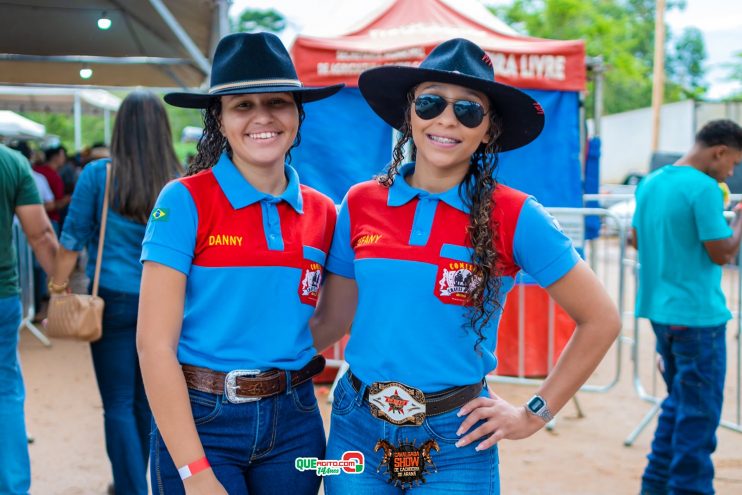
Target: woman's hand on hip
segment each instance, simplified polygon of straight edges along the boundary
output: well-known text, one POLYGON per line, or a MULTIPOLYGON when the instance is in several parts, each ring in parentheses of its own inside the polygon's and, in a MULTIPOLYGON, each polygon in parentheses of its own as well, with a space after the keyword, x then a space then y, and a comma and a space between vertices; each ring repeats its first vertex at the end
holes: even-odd
POLYGON ((490 391, 490 397, 480 397, 472 400, 462 407, 458 415, 465 418, 457 432, 461 437, 456 444, 457 447, 462 447, 483 438, 482 442, 477 445, 476 450, 485 450, 496 444, 503 439, 520 439, 528 437, 545 425, 542 419, 528 413, 524 406, 516 407, 490 391), (468 431, 480 420, 485 422, 470 432, 468 431))

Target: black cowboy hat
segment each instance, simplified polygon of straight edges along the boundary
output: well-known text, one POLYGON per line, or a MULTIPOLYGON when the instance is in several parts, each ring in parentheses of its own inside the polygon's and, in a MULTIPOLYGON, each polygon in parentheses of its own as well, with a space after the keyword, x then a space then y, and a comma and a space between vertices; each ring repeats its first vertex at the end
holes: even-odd
POLYGON ((503 123, 502 133, 498 140, 501 151, 516 149, 533 141, 542 131, 544 124, 544 111, 538 102, 523 92, 510 86, 495 82, 494 72, 490 58, 479 46, 465 39, 451 39, 435 47, 418 67, 398 66, 384 66, 367 70, 361 74, 358 83, 360 91, 375 113, 397 130, 404 124, 407 107, 407 93, 415 86, 424 82, 439 82, 453 84, 476 90, 487 95, 503 123))
POLYGON ((270 33, 235 33, 222 38, 219 42, 214 55, 210 80, 211 86, 207 93, 176 92, 165 95, 165 101, 174 106, 188 108, 206 108, 212 98, 223 95, 280 92, 289 92, 299 95, 302 102, 312 102, 331 96, 342 88, 343 84, 324 87, 305 88, 299 80, 295 69, 288 52, 278 37, 270 33))

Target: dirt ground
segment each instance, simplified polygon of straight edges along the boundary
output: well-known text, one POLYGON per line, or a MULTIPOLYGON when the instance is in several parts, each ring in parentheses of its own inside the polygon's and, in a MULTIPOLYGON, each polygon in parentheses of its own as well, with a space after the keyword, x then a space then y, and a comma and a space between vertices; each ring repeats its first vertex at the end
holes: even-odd
MULTIPOLYGON (((585 416, 579 418, 574 404, 568 404, 561 413, 554 431, 542 430, 529 439, 501 442, 500 449, 502 494, 519 495, 552 493, 560 495, 637 494, 655 423, 654 419, 630 447, 623 446, 625 440, 651 408, 651 404, 640 399, 634 389, 632 378, 631 340, 633 336, 632 317, 624 318, 622 354, 619 360, 615 345, 588 383, 599 386, 610 384, 617 377, 617 384, 605 393, 579 392, 578 399, 585 416)), ((109 462, 105 453, 101 402, 97 392, 88 345, 82 343, 55 341, 52 348, 46 348, 24 329, 21 335, 20 351, 27 391, 26 413, 28 430, 34 441, 30 446, 32 469, 32 495, 62 495, 103 494, 112 479, 109 462)), ((719 445, 714 457, 716 469, 715 487, 719 495, 742 494, 742 434, 721 427, 718 433, 719 445)), ((724 419, 739 423, 737 416, 738 398, 736 320, 728 326, 728 369, 724 419)), ((654 338, 647 322, 642 322, 639 334, 639 350, 640 376, 647 391, 661 395, 663 389, 658 382, 653 388, 654 338)), ((600 264, 602 259, 618 259, 614 244, 598 252, 596 270, 610 292, 616 293, 617 272, 600 264)), ((523 403, 533 392, 533 386, 496 383, 491 385, 499 395, 514 403, 523 403)), ((327 402, 328 387, 319 385, 316 389, 327 431, 330 407, 327 402)), ((725 290, 731 301, 736 301, 737 280, 726 273, 725 290)), ((631 280, 627 277, 626 300, 633 300, 631 280)), ((631 315, 631 303, 626 304, 624 315, 631 315)))
MULTIPOLYGON (((623 442, 651 406, 638 398, 631 385, 628 352, 623 352, 623 368, 618 385, 606 393, 581 393, 577 397, 586 417, 578 418, 574 404, 568 405, 559 417, 556 428, 551 432, 543 430, 527 440, 504 442, 500 445, 502 493, 507 495, 552 493, 583 495, 636 493, 655 422, 640 435, 632 447, 624 447, 623 442)), ((92 369, 89 348, 81 343, 55 341, 52 348, 46 348, 24 330, 20 347, 27 391, 26 412, 29 432, 35 441, 30 445, 32 469, 32 495, 62 495, 103 494, 112 477, 104 446, 102 410, 92 369)), ((742 434, 722 428, 719 432, 719 447, 714 457, 717 470, 716 487, 720 495, 742 494, 742 434)), ((514 403, 522 403, 533 393, 530 386, 494 384, 496 392, 514 403)), ((615 349, 590 382, 601 385, 609 383, 615 374, 615 349)), ((319 386, 317 392, 324 418, 328 418, 327 387, 319 386)), ((732 404, 728 403, 726 418, 733 419, 732 404)), ((729 383, 728 397, 733 397, 733 384, 729 383)))

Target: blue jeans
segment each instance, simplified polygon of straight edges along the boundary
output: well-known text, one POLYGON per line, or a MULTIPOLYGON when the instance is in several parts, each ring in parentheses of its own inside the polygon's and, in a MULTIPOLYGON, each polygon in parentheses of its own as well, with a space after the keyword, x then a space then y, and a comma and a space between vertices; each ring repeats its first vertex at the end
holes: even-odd
MULTIPOLYGON (((311 379, 293 389, 289 387, 284 393, 257 401, 237 404, 230 403, 224 395, 215 395, 189 389, 191 407, 197 430, 207 458, 217 478, 230 495, 286 495, 313 495, 318 492, 321 479, 312 471, 297 471, 294 460, 299 457, 312 457, 323 458, 325 447, 324 429, 311 379)), ((151 453, 150 474, 153 494, 184 494, 184 487, 159 431, 156 427, 151 438, 151 453)))
MULTIPOLYGON (((365 457, 364 471, 360 474, 341 474, 324 477, 325 495, 382 495, 403 493, 402 489, 389 482, 386 466, 379 466, 383 456, 383 448, 374 453, 375 444, 382 438, 397 448, 401 442, 414 442, 417 448, 430 439, 435 440, 440 448, 440 452, 430 451, 431 458, 437 470, 428 469, 429 473, 424 475, 425 482, 413 487, 414 494, 481 494, 494 495, 499 494, 498 446, 479 452, 475 451, 477 441, 459 449, 454 445, 458 438, 456 432, 464 419, 456 416, 458 409, 439 415, 426 418, 422 426, 405 425, 399 427, 371 415, 368 401, 363 400, 365 385, 359 391, 355 391, 346 373, 339 382, 335 390, 327 455, 327 459, 341 459, 345 451, 360 451, 365 457)), ((487 390, 483 388, 482 395, 487 397, 487 390)), ((472 427, 470 431, 480 426, 480 422, 472 427)))
POLYGON ((664 325, 651 322, 657 338, 657 351, 664 361, 664 371, 662 375, 668 390, 668 395, 662 403, 648 464, 642 479, 642 493, 649 495, 714 494, 713 483, 714 471, 711 456, 716 447, 716 430, 720 422, 726 367, 726 354, 725 325, 713 327, 688 327, 664 325))
POLYGON ((30 486, 30 466, 24 415, 24 406, 25 392, 18 355, 18 337, 21 320, 21 303, 18 296, 0 298, 0 494, 27 494, 30 486))
POLYGON ((135 341, 139 294, 124 293, 100 288, 99 294, 105 301, 102 339, 91 344, 91 349, 95 373, 103 405, 106 448, 112 467, 115 490, 118 494, 146 495, 148 491, 146 477, 149 447, 149 435, 151 428, 151 416, 142 381, 135 341))

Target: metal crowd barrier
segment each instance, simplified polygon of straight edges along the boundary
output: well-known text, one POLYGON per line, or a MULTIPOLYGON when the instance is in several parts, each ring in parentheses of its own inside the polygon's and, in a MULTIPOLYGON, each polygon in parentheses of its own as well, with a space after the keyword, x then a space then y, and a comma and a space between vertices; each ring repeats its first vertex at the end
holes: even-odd
MULTIPOLYGON (((736 344, 735 348, 727 348, 727 383, 732 378, 729 373, 729 363, 735 362, 734 385, 735 397, 729 398, 725 392, 724 404, 728 405, 723 412, 721 426, 742 434, 742 278, 739 267, 742 262, 742 254, 738 254, 736 265, 726 265, 724 269, 722 283, 733 318, 728 328, 734 328, 736 344), (734 420, 725 419, 724 412, 728 413, 730 399, 734 410, 734 420), (734 355, 736 360, 730 359, 734 355)), ((633 317, 633 346, 632 351, 633 371, 632 375, 634 389, 640 398, 653 405, 623 443, 627 446, 631 446, 642 432, 660 411, 661 403, 665 396, 657 391, 660 380, 656 363, 658 355, 654 350, 651 372, 651 385, 649 391, 642 381, 642 375, 640 371, 640 352, 642 340, 639 318, 633 317)), ((638 277, 640 266, 636 259, 625 259, 624 263, 631 267, 634 280, 634 298, 638 287, 638 277)), ((728 220, 734 217, 733 212, 725 212, 725 216, 728 220)))
POLYGON ((21 291, 22 313, 22 319, 19 331, 25 328, 44 345, 51 348, 51 343, 47 337, 33 324, 33 320, 36 314, 36 310, 34 300, 34 288, 33 255, 32 251, 24 233, 18 221, 14 218, 12 233, 14 245, 18 261, 18 272, 21 291))
MULTIPOLYGON (((589 251, 597 249, 597 245, 586 245, 584 238, 584 218, 590 216, 597 216, 603 219, 610 219, 615 228, 618 238, 619 259, 625 258, 626 229, 617 215, 604 208, 546 208, 558 220, 563 230, 573 241, 577 247, 586 249, 586 259, 596 258, 589 251)), ((525 376, 525 327, 526 323, 525 312, 525 292, 522 284, 517 284, 510 293, 509 298, 519 297, 518 334, 518 374, 514 376, 487 375, 487 383, 502 383, 535 386, 542 384, 544 380, 525 376)), ((622 343, 625 339, 619 336, 615 344, 615 369, 609 382, 602 384, 589 383, 582 386, 580 390, 586 392, 601 393, 608 392, 619 382, 622 364, 622 343)), ((550 297, 547 332, 547 369, 549 373, 554 366, 553 357, 555 345, 555 303, 550 297)), ((335 359, 327 359, 327 367, 338 367, 338 372, 328 395, 328 401, 332 402, 336 385, 348 368, 348 364, 341 358, 337 344, 334 350, 335 359)), ((624 308, 625 279, 623 265, 617 267, 616 293, 618 310, 623 316, 624 308)), ((573 401, 581 417, 582 412, 576 397, 573 401)), ((546 428, 553 429, 556 423, 554 419, 546 428)))
MULTIPOLYGON (((591 258, 590 253, 595 247, 585 243, 584 237, 584 218, 590 216, 597 216, 603 218, 610 218, 615 224, 619 240, 619 254, 622 258, 625 252, 626 236, 625 228, 615 214, 604 208, 573 208, 552 207, 546 208, 559 222, 566 234, 571 237, 576 247, 585 248, 585 255, 587 259, 591 258)), ((487 377, 488 382, 494 382, 528 385, 540 385, 544 379, 527 378, 522 374, 525 344, 525 314, 519 314, 519 340, 518 344, 519 354, 519 376, 511 377, 492 375, 487 377)), ((602 393, 610 390, 618 383, 621 371, 621 361, 622 351, 619 338, 616 343, 616 369, 610 382, 602 385, 586 384, 581 387, 580 391, 602 393)), ((548 372, 552 370, 554 364, 551 359, 554 342, 554 320, 555 302, 550 298, 547 334, 547 344, 549 351, 548 372)), ((617 281, 617 297, 616 301, 619 313, 623 315, 624 305, 624 270, 619 266, 617 281)), ((522 301, 522 292, 517 285, 513 292, 517 292, 522 301)), ((523 303, 519 307, 523 313, 523 303)))

